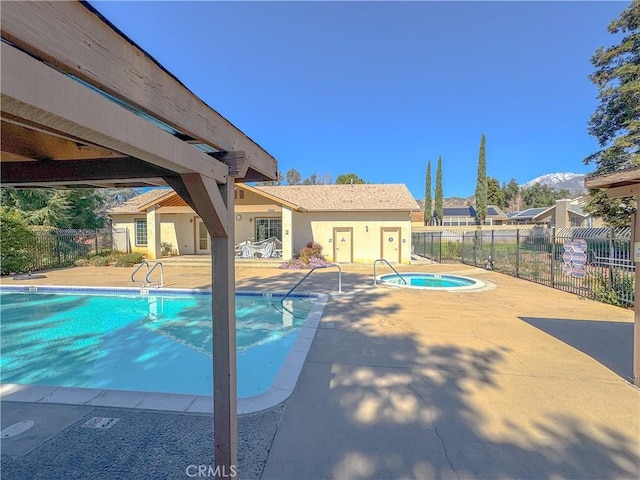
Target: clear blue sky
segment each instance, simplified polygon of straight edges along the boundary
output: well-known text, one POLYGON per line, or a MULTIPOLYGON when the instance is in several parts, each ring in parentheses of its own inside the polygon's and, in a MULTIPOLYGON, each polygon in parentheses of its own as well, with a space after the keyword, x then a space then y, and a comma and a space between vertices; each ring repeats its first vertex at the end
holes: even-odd
POLYGON ((274 156, 282 173, 294 167, 304 178, 314 173, 336 175, 353 172, 371 183, 405 183, 416 199, 424 197, 426 163, 431 160, 434 183, 437 158, 442 155, 444 196, 471 196, 475 189, 479 144, 483 131, 487 140, 487 174, 503 182, 515 177, 521 184, 542 174, 560 172, 586 173, 593 169, 581 160, 597 149, 597 141, 587 133, 587 122, 597 105, 597 89, 587 77, 594 71, 589 59, 598 46, 611 46, 619 40, 605 29, 631 2, 171 2, 91 2, 100 12, 206 102, 274 156))

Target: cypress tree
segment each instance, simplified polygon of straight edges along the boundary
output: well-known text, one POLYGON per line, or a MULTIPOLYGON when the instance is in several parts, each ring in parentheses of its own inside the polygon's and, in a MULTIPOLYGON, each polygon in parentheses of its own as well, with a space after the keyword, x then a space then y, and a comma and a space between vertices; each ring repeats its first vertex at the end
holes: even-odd
POLYGON ((485 136, 483 132, 481 139, 478 164, 477 179, 477 183, 475 192, 476 210, 476 219, 479 224, 483 224, 487 215, 487 200, 488 194, 486 170, 485 136))
POLYGON ((436 176, 435 195, 435 206, 436 224, 442 225, 443 213, 443 198, 442 175, 442 167, 441 156, 439 156, 438 160, 436 176))
POLYGON ((432 219, 432 205, 431 182, 431 168, 430 161, 428 161, 427 165, 425 187, 424 215, 424 220, 425 224, 429 224, 432 219))

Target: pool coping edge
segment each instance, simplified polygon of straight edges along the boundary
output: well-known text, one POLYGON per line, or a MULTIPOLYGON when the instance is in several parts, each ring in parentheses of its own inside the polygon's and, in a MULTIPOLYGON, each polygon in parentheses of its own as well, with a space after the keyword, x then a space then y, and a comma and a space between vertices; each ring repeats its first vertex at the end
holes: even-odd
MULTIPOLYGON (((125 408, 183 413, 213 414, 213 396, 201 395, 73 387, 63 387, 6 383, 0 383, 0 400, 7 401, 49 404, 59 404, 125 408)), ((293 393, 319 325, 325 307, 329 298, 329 294, 314 292, 289 295, 294 297, 311 296, 316 299, 284 361, 274 379, 269 389, 257 395, 237 398, 237 414, 242 415, 256 413, 273 407, 285 401, 293 393)), ((150 290, 154 293, 179 294, 187 293, 206 294, 211 290, 191 289, 156 289, 85 287, 74 287, 94 293, 99 291, 113 293, 141 293, 140 290, 150 290)), ((30 292, 31 286, 41 291, 73 290, 73 286, 60 287, 56 286, 3 285, 2 289, 30 292)), ((254 295, 284 297, 286 292, 263 292, 252 290, 239 290, 235 293, 254 295)))

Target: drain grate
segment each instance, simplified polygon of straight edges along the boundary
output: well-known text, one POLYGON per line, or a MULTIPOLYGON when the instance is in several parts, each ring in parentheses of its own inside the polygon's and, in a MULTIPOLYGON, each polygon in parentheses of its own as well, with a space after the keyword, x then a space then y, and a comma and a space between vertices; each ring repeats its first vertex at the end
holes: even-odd
POLYGON ((82 427, 98 429, 108 429, 112 427, 116 423, 119 421, 119 418, 95 417, 93 417, 82 425, 82 427))
POLYGON ((31 428, 35 425, 35 420, 23 420, 23 421, 10 425, 4 428, 0 432, 0 438, 4 439, 12 437, 23 433, 31 428))

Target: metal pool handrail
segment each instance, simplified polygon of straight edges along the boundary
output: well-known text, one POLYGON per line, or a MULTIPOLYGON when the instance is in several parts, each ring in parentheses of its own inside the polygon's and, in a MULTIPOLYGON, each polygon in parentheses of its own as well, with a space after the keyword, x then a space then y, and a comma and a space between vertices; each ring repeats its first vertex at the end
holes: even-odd
POLYGON ((150 280, 150 274, 154 271, 156 267, 160 266, 160 282, 158 283, 158 287, 162 287, 164 285, 163 276, 163 266, 161 262, 156 262, 153 267, 150 268, 150 264, 145 260, 143 260, 140 265, 135 268, 131 275, 131 280, 134 284, 136 282, 135 277, 136 273, 144 266, 146 267, 146 272, 145 279, 143 283, 143 287, 147 287, 151 285, 150 280))
POLYGON ((390 267, 393 271, 400 279, 405 285, 407 285, 407 281, 402 276, 386 259, 382 258, 374 261, 373 268, 373 284, 377 286, 376 265, 379 262, 383 262, 390 267))
POLYGON ((160 262, 156 262, 154 266, 147 272, 145 279, 147 286, 150 286, 151 284, 150 280, 150 276, 153 272, 159 265, 160 268, 160 280, 158 284, 158 288, 163 287, 164 283, 163 278, 163 264, 160 262))
MULTIPOLYGON (((140 265, 137 267, 135 269, 131 275, 131 279, 132 283, 135 283, 135 274, 144 266, 146 266, 147 276, 149 272, 149 263, 146 261, 142 261, 140 265)), ((143 284, 143 286, 147 286, 145 285, 143 284)))
POLYGON ((281 304, 283 304, 284 300, 307 278, 317 269, 321 269, 333 267, 337 267, 339 271, 338 286, 338 292, 342 294, 342 282, 341 278, 342 272, 341 268, 337 263, 332 263, 332 264, 324 266, 313 267, 298 283, 285 294, 281 300, 281 304))

